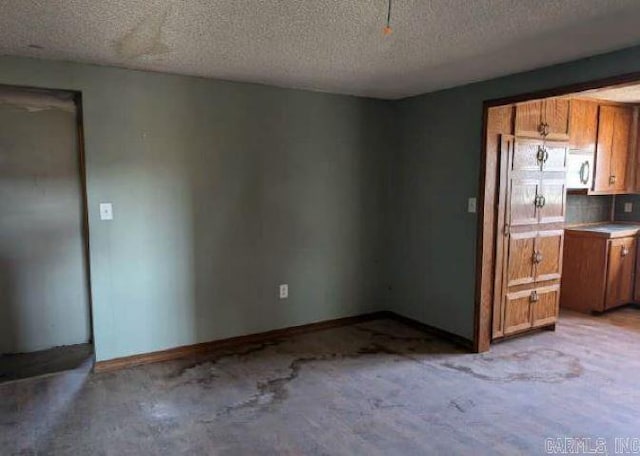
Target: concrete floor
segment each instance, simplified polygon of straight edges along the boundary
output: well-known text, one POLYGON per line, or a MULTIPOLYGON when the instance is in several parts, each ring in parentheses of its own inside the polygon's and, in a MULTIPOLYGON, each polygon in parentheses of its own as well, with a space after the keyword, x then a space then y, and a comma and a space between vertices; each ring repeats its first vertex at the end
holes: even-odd
POLYGON ((86 343, 52 348, 35 352, 0 355, 0 383, 20 379, 27 378, 81 368, 91 361, 93 356, 93 345, 86 343))
POLYGON ((135 455, 217 454, 224 455, 319 454, 345 455, 482 454, 544 454, 546 438, 582 437, 607 439, 609 453, 614 453, 614 437, 640 438, 640 308, 627 308, 598 317, 564 313, 556 332, 543 332, 497 344, 485 355, 466 354, 446 342, 390 320, 380 320, 298 336, 199 357, 92 375, 85 370, 0 385, 0 449, 2 454, 135 455))

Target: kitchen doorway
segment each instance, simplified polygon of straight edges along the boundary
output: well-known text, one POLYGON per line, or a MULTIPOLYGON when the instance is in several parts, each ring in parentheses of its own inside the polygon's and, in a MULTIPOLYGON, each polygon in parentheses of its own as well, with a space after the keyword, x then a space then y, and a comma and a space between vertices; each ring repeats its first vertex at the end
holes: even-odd
POLYGON ((640 302, 640 282, 636 287, 636 278, 640 277, 636 240, 640 227, 640 180, 639 138, 640 75, 634 74, 621 77, 484 103, 484 132, 477 263, 475 349, 480 352, 488 350, 491 343, 542 329, 554 330, 562 308, 564 312, 599 313, 640 302))

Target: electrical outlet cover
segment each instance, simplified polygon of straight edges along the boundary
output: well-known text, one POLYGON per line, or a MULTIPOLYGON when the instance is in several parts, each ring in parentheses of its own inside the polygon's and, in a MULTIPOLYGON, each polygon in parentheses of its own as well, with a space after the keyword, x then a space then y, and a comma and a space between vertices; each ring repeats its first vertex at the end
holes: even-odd
POLYGON ((279 295, 280 299, 284 299, 288 298, 288 285, 286 284, 281 284, 279 287, 279 295))
POLYGON ((100 203, 99 207, 100 219, 103 220, 113 220, 113 213, 112 204, 110 203, 100 203))

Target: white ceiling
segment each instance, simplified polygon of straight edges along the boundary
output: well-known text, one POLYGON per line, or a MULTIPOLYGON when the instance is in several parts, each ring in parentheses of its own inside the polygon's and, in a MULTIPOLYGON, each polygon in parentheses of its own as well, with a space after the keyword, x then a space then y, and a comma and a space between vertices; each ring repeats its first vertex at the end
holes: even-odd
POLYGON ((640 0, 393 0, 391 37, 382 36, 388 0, 0 0, 0 54, 76 61, 331 92, 394 99, 570 60, 640 43, 640 0))

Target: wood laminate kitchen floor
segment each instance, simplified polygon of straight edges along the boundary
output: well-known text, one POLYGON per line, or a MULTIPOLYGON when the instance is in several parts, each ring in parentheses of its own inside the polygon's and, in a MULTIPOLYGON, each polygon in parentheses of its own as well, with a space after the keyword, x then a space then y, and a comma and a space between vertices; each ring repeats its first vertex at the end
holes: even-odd
POLYGON ((555 332, 544 331, 494 345, 488 354, 470 354, 437 337, 392 320, 379 320, 299 335, 185 359, 96 374, 81 369, 56 375, 0 385, 0 450, 1 454, 128 455, 172 455, 183 454, 244 455, 307 454, 311 455, 544 454, 546 438, 582 437, 590 445, 603 438, 612 454, 616 438, 640 438, 640 308, 628 307, 598 317, 564 312, 555 332))

